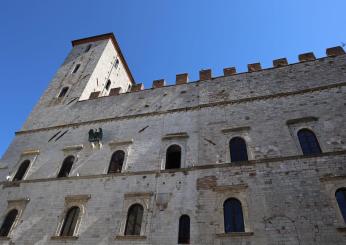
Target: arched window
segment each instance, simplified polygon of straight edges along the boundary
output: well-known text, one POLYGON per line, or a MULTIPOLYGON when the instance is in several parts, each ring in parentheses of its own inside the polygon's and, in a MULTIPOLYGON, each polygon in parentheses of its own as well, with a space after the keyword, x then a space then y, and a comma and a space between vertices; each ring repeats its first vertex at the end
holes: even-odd
POLYGON ((126 224, 125 231, 125 235, 140 235, 142 221, 143 215, 143 206, 139 204, 135 204, 131 206, 128 211, 126 224))
POLYGON ((224 225, 225 233, 236 232, 244 232, 244 224, 242 206, 239 200, 238 200, 234 198, 230 198, 225 201, 223 206, 224 210, 224 225))
POLYGON ((319 154, 321 153, 321 149, 317 139, 315 135, 311 130, 307 129, 300 129, 297 134, 300 144, 302 150, 304 155, 308 155, 319 154))
POLYGON ((76 206, 72 207, 68 210, 68 211, 63 222, 63 225, 60 232, 60 236, 73 236, 79 216, 80 210, 80 208, 76 206))
POLYGON ((341 188, 337 190, 335 194, 338 205, 342 215, 345 223, 346 223, 346 188, 341 188))
POLYGON ((172 145, 168 147, 166 154, 166 160, 165 169, 176 169, 181 167, 181 147, 178 145, 172 145))
POLYGON ((120 173, 122 170, 122 168, 125 156, 125 152, 121 150, 117 150, 119 151, 114 152, 111 158, 111 159, 108 171, 109 175, 111 173, 120 173))
POLYGON ((109 89, 111 85, 111 80, 108 80, 105 87, 106 90, 110 90, 109 89))
POLYGON ((243 161, 247 161, 248 160, 247 149, 245 140, 239 137, 235 137, 231 139, 229 145, 230 148, 231 162, 243 161))
POLYGON ((14 209, 7 214, 4 220, 0 229, 0 235, 1 237, 5 237, 9 235, 9 231, 10 232, 13 225, 16 219, 18 214, 18 210, 14 209))
POLYGON ((58 96, 60 98, 64 97, 66 95, 69 88, 70 87, 63 87, 60 92, 58 96))
POLYGON ((30 163, 30 161, 28 160, 24 160, 26 161, 22 162, 15 175, 13 179, 13 181, 19 181, 23 179, 29 167, 30 163))
POLYGON ((64 159, 66 160, 64 160, 58 175, 57 177, 59 178, 62 177, 68 177, 68 176, 70 172, 75 159, 74 156, 69 156, 64 159))
POLYGON ((188 215, 182 215, 179 220, 179 231, 178 240, 178 244, 189 244, 190 242, 190 219, 188 215))

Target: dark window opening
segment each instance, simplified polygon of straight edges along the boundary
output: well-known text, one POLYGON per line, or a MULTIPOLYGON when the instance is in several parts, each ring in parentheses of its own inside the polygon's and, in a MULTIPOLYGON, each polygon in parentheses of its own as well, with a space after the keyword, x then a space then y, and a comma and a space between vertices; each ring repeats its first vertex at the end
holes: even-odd
POLYGON ((234 198, 230 198, 225 201, 223 206, 224 210, 224 225, 225 233, 236 232, 243 232, 245 231, 244 226, 243 214, 242 207, 240 201, 234 198))
POLYGON ((100 93, 100 91, 95 91, 97 92, 92 92, 89 97, 89 99, 94 99, 98 98, 98 97, 100 93))
POLYGON ((116 59, 114 66, 115 66, 115 68, 116 70, 119 64, 119 59, 116 59))
POLYGON ((299 142, 304 155, 308 155, 321 154, 321 149, 317 139, 315 135, 311 130, 307 129, 302 129, 300 130, 299 130, 297 135, 298 135, 299 142))
POLYGON ((22 162, 15 175, 13 179, 13 181, 19 181, 23 179, 29 167, 30 163, 30 161, 28 160, 24 160, 26 161, 22 162))
POLYGON ((72 73, 76 73, 80 67, 80 64, 77 64, 74 69, 72 73))
POLYGON ((231 139, 229 145, 230 148, 231 162, 244 161, 248 161, 248 157, 246 144, 245 140, 239 137, 235 137, 231 139))
POLYGON ((79 207, 73 206, 75 207, 70 208, 67 213, 63 222, 63 224, 62 228, 60 232, 60 236, 73 236, 76 226, 79 216, 80 211, 79 207))
POLYGON ((346 223, 346 188, 340 188, 342 189, 338 189, 335 194, 338 205, 342 215, 345 223, 346 223))
POLYGON ((60 92, 59 96, 57 97, 61 98, 65 96, 67 94, 69 87, 63 87, 61 91, 60 92))
POLYGON ((140 235, 142 221, 143 215, 143 209, 142 205, 138 204, 135 204, 130 207, 128 212, 125 230, 125 235, 140 235))
POLYGON ((62 177, 68 177, 68 176, 70 172, 75 159, 75 157, 73 156, 69 156, 64 159, 66 160, 64 160, 58 175, 57 177, 59 178, 62 177))
POLYGON ((165 169, 177 169, 181 167, 181 147, 178 145, 172 145, 167 149, 166 156, 166 162, 165 169))
POLYGON ((109 175, 111 173, 120 173, 122 170, 122 168, 125 156, 125 152, 121 150, 118 150, 112 155, 108 171, 109 175))
POLYGON ((91 49, 92 45, 93 44, 90 44, 86 47, 85 52, 86 53, 91 49))
POLYGON ((7 214, 4 220, 0 229, 0 237, 4 237, 8 236, 14 223, 16 219, 18 214, 18 210, 14 209, 7 214))
POLYGON ((182 215, 179 220, 179 231, 178 240, 178 244, 189 244, 190 242, 190 219, 188 215, 182 215))
POLYGON ((108 80, 105 87, 106 90, 110 90, 109 89, 111 85, 111 80, 108 80))

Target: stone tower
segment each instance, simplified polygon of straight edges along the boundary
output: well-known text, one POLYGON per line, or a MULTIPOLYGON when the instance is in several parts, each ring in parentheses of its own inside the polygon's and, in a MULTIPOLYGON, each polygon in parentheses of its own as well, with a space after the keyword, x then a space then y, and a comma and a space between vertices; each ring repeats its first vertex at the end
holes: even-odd
POLYGON ((4 155, 0 164, 0 244, 165 244, 223 245, 227 244, 250 245, 346 244, 346 129, 346 56, 342 47, 328 48, 325 57, 316 59, 313 53, 300 54, 298 63, 289 64, 285 58, 274 60, 272 68, 262 69, 260 63, 248 65, 248 72, 238 74, 234 67, 224 69, 223 76, 213 77, 211 70, 201 70, 198 81, 190 82, 186 73, 176 75, 176 86, 166 86, 163 79, 154 81, 152 88, 144 90, 143 84, 136 84, 113 34, 106 34, 72 41, 72 49, 52 80, 47 89, 4 155))

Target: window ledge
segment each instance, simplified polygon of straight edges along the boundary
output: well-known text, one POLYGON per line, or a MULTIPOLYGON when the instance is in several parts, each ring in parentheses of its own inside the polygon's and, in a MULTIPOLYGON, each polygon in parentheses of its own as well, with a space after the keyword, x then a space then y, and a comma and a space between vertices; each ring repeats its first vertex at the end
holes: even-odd
POLYGON ((222 233, 216 234, 216 237, 220 238, 231 237, 238 237, 249 236, 253 236, 254 234, 254 232, 231 232, 229 233, 222 233))
POLYGON ((0 236, 0 241, 3 240, 10 240, 11 238, 7 236, 0 236))
POLYGON ((54 240, 77 240, 78 238, 78 236, 52 236, 51 239, 54 240))
POLYGON ((3 188, 15 187, 19 187, 20 185, 20 181, 7 181, 9 182, 4 182, 3 184, 3 188))
POLYGON ((117 240, 146 240, 147 237, 146 236, 134 235, 118 235, 114 238, 117 240))
POLYGON ((346 232, 346 226, 337 226, 336 229, 341 232, 346 232))

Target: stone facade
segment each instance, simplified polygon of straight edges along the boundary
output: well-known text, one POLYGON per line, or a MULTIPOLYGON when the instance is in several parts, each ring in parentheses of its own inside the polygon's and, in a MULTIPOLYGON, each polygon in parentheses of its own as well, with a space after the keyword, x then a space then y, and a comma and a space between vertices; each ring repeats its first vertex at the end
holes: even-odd
POLYGON ((0 169, 0 223, 12 208, 17 207, 19 213, 8 237, 0 237, 0 244, 158 244, 170 245, 178 243, 178 222, 181 215, 186 214, 190 216, 191 245, 224 245, 228 244, 251 245, 346 244, 346 226, 335 198, 335 190, 346 185, 346 56, 341 48, 328 49, 327 57, 316 59, 312 53, 300 55, 300 63, 290 64, 284 59, 274 61, 274 68, 262 69, 259 63, 249 65, 249 72, 237 74, 235 68, 224 68, 225 76, 213 77, 210 70, 200 71, 200 81, 188 82, 188 74, 177 75, 177 85, 165 86, 164 80, 155 80, 153 88, 144 90, 143 85, 135 83, 113 35, 107 34, 74 41, 72 50, 36 106, 2 158, 0 169), (224 233, 223 201, 231 197, 236 198, 242 203, 245 231, 236 233, 224 233), (298 129, 309 128, 315 133, 323 154, 309 156, 303 155, 297 136, 298 129), (128 208, 137 202, 144 207, 140 236, 124 236, 128 208), (70 206, 79 206, 81 211, 73 237, 59 237, 64 216, 70 206), (230 138, 239 136, 246 140, 249 161, 231 163, 229 145, 230 138), (178 144, 182 149, 180 169, 165 170, 166 150, 171 144, 178 144), (112 152, 123 149, 125 157, 122 173, 107 174, 112 152), (76 158, 68 177, 56 178, 63 161, 70 154, 76 158), (19 166, 26 159, 30 160, 30 165, 22 181, 12 181, 19 166), (97 145, 88 141, 88 130, 102 128, 103 138, 97 145), (58 97, 62 87, 69 87, 66 96, 58 97), (89 99, 92 92, 100 92, 93 99, 89 99), (78 71, 73 73, 76 64, 80 64, 78 71), (108 79, 113 83, 105 90, 108 79))

